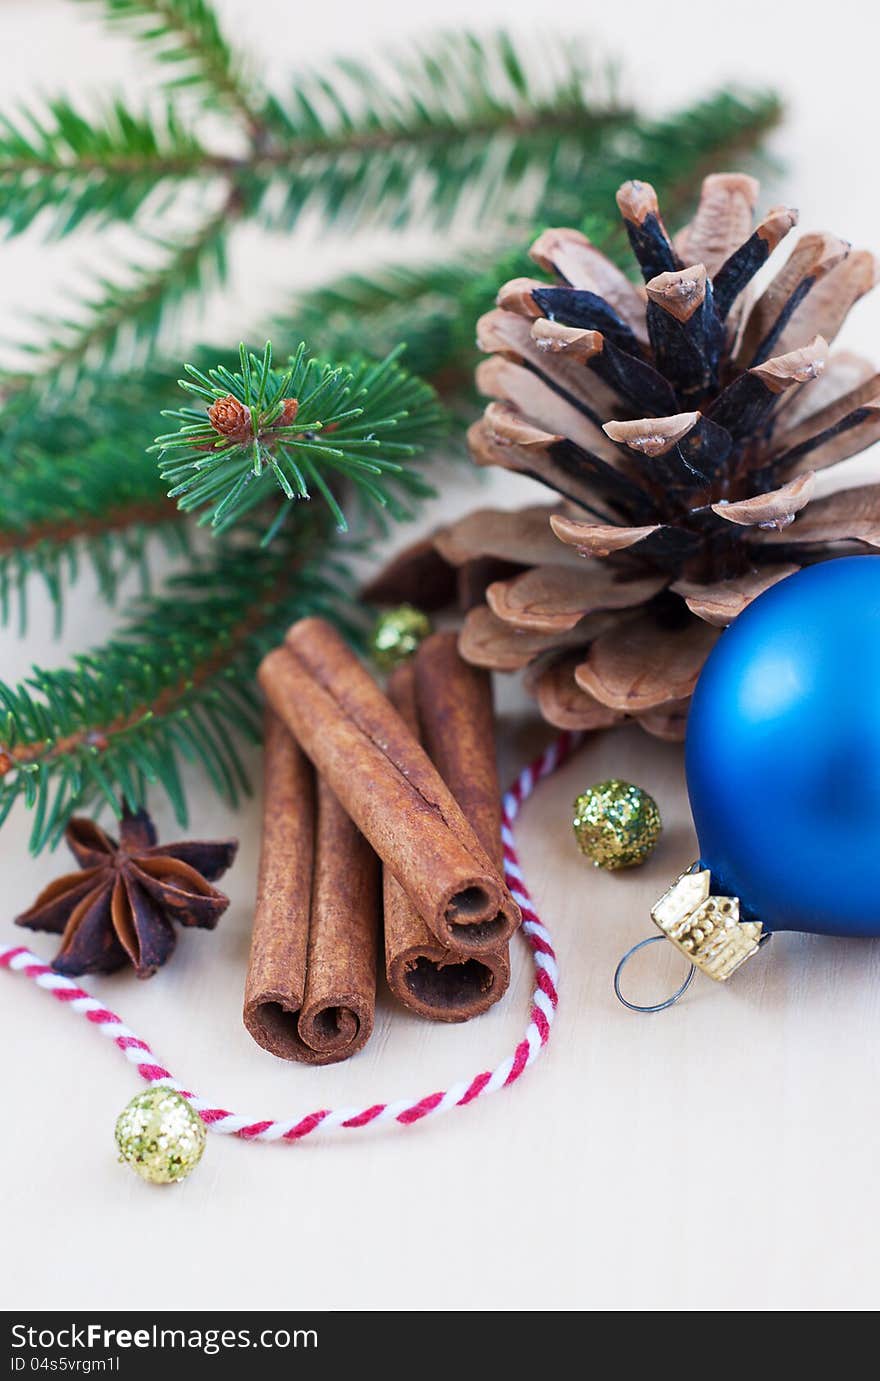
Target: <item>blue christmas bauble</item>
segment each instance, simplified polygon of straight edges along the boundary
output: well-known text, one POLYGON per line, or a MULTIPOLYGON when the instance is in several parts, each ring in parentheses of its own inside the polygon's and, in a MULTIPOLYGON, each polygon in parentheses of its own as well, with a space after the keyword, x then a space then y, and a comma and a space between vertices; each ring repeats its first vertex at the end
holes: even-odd
POLYGON ((880 936, 880 555, 842 558, 804 569, 767 590, 722 634, 699 679, 688 720, 686 754, 688 789, 703 865, 711 871, 714 891, 739 896, 744 915, 760 920, 767 930, 793 930, 843 936, 880 936))

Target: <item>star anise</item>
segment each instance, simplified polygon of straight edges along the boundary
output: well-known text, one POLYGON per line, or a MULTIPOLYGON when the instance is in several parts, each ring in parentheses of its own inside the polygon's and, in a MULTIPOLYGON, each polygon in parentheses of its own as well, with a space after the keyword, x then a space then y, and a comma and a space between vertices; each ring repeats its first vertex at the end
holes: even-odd
POLYGON ((57 972, 70 976, 115 971, 130 962, 139 978, 149 978, 169 959, 177 940, 172 920, 182 925, 213 929, 230 900, 210 884, 232 866, 238 847, 236 840, 182 842, 158 845, 156 831, 146 811, 123 811, 118 842, 91 820, 72 817, 65 832, 66 841, 82 871, 59 877, 43 890, 32 907, 15 919, 17 925, 62 935, 62 946, 52 965, 57 972))

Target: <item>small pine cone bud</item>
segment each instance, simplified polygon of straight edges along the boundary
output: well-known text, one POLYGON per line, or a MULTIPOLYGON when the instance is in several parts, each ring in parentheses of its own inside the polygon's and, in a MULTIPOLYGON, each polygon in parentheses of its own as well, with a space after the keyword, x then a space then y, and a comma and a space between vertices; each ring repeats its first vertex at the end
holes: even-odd
POLYGON ((215 431, 235 442, 240 443, 250 440, 252 436, 251 420, 249 410, 238 400, 231 395, 227 395, 214 403, 208 410, 208 418, 215 431))
POLYGON ((287 427, 293 424, 297 416, 299 405, 298 399, 294 398, 288 398, 283 400, 283 405, 282 410, 277 420, 274 424, 275 427, 287 427))

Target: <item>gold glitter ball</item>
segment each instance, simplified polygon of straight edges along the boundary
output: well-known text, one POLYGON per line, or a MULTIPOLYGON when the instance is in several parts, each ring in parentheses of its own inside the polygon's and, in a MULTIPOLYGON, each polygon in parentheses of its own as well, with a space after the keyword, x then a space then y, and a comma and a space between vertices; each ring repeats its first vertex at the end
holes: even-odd
POLYGON ((579 848, 599 867, 614 870, 639 865, 647 859, 659 839, 662 829, 660 812, 654 798, 637 785, 617 779, 611 779, 596 784, 577 797, 574 806, 573 828, 579 848))
POLYGON ((180 1094, 166 1087, 157 1086, 135 1095, 117 1120, 115 1132, 120 1162, 128 1164, 144 1179, 152 1183, 162 1184, 180 1182, 194 1169, 201 1159, 206 1144, 206 1128, 200 1117, 180 1094))
POLYGON ((371 650, 374 662, 383 670, 389 671, 412 656, 420 644, 432 631, 431 621, 425 613, 411 605, 404 604, 381 615, 375 624, 371 639, 371 650))

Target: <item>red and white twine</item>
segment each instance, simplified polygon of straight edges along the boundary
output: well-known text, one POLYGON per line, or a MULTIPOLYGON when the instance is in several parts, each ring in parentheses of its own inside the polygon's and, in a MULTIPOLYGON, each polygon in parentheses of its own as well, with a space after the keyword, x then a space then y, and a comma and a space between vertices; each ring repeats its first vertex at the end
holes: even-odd
POLYGON ((335 1132, 391 1122, 407 1126, 471 1102, 514 1084, 536 1060, 548 1041, 557 1004, 558 970, 550 935, 532 907, 516 853, 513 825, 520 809, 540 781, 554 772, 575 749, 580 736, 564 732, 540 757, 522 771, 503 799, 502 835, 506 880, 524 916, 521 933, 531 949, 536 983, 532 996, 529 1025, 514 1051, 495 1067, 425 1097, 373 1104, 363 1108, 323 1109, 287 1121, 250 1119, 225 1110, 184 1088, 156 1059, 150 1046, 129 1029, 120 1018, 68 977, 60 976, 25 947, 0 946, 0 968, 29 977, 37 986, 87 1020, 99 1032, 112 1041, 147 1084, 169 1086, 185 1096, 211 1131, 250 1140, 295 1143, 317 1132, 335 1132))

